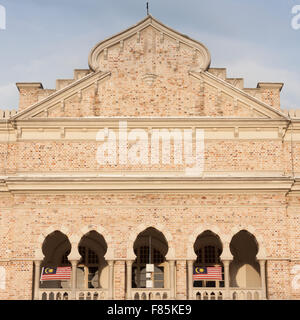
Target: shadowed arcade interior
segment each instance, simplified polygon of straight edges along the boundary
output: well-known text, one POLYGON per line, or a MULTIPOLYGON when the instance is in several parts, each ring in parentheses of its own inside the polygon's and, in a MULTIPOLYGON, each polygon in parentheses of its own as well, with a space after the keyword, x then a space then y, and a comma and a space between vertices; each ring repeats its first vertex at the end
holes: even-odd
POLYGON ((222 252, 222 244, 220 239, 218 235, 209 230, 206 230, 198 236, 194 244, 194 250, 197 256, 197 258, 194 263, 194 267, 207 267, 222 266, 222 275, 223 281, 217 280, 208 280, 194 281, 194 287, 224 287, 224 271, 223 264, 220 259, 220 256, 222 252))
POLYGON ((230 244, 230 249, 232 254, 234 258, 230 265, 230 287, 249 288, 257 288, 261 287, 260 268, 259 264, 256 258, 258 251, 258 243, 256 239, 252 234, 245 230, 242 230, 233 237, 230 244))
POLYGON ((146 288, 146 264, 154 264, 153 283, 153 288, 165 288, 168 284, 168 264, 166 261, 166 255, 168 251, 168 244, 166 239, 162 232, 159 231, 154 228, 150 227, 144 231, 139 234, 134 244, 134 251, 137 257, 133 264, 132 269, 132 288, 146 288))

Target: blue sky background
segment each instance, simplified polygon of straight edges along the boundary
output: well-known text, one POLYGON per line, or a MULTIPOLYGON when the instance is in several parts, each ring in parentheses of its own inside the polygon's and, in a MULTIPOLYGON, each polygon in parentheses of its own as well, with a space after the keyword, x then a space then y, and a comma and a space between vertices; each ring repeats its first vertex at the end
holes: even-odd
MULTIPOLYGON (((146 16, 146 0, 0 0, 0 4, 6 8, 7 30, 0 30, 0 109, 18 108, 18 92, 15 82, 42 82, 45 88, 54 88, 56 79, 73 78, 73 70, 79 68, 88 68, 88 53, 96 43, 137 23, 146 16)), ((293 6, 300 5, 300 0, 187 0, 183 1, 165 0, 149 0, 151 14, 165 24, 205 44, 212 56, 212 67, 226 67, 228 77, 244 77, 246 87, 256 87, 257 82, 285 82, 282 94, 282 109, 300 108, 300 30, 294 30, 291 26, 293 6)))

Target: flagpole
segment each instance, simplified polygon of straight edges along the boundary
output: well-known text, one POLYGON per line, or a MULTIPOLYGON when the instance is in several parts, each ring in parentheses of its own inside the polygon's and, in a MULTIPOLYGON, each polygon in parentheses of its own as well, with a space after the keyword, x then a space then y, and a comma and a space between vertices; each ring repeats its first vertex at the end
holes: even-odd
POLYGON ((41 281, 43 273, 44 269, 44 268, 43 266, 41 272, 40 277, 40 281, 43 283, 42 279, 41 281))

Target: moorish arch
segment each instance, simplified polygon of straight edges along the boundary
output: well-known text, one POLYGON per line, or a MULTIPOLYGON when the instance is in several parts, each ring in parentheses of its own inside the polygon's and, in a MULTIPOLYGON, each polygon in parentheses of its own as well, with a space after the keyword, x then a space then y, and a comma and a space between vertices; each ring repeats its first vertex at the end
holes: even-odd
POLYGON ((150 228, 152 228, 163 234, 164 238, 165 238, 167 243, 168 243, 168 251, 166 255, 166 259, 169 260, 175 260, 175 252, 173 247, 170 247, 170 244, 172 244, 173 238, 171 234, 165 226, 161 224, 152 224, 148 225, 144 224, 140 224, 140 225, 133 229, 129 236, 127 244, 127 259, 133 261, 137 258, 136 257, 134 250, 134 244, 138 236, 144 231, 150 228))
POLYGON ((219 238, 222 244, 223 243, 223 239, 227 236, 223 233, 222 233, 219 227, 215 225, 202 224, 202 225, 194 229, 190 236, 189 237, 187 243, 187 260, 196 260, 197 258, 197 254, 196 254, 194 249, 194 245, 196 242, 198 237, 206 231, 210 231, 219 237, 219 238))
POLYGON ((256 238, 252 233, 244 229, 237 232, 232 238, 230 245, 230 249, 233 256, 233 260, 231 261, 229 269, 230 275, 230 287, 249 288, 257 288, 261 287, 261 273, 259 261, 257 256, 259 249, 259 244, 256 238))
POLYGON ((79 234, 77 236, 78 242, 76 243, 79 243, 80 239, 89 232, 93 230, 97 232, 99 234, 104 238, 107 245, 107 249, 105 255, 105 259, 108 260, 113 260, 117 257, 114 256, 114 245, 111 234, 102 226, 92 224, 94 225, 85 226, 81 229, 79 234))
MULTIPOLYGON (((39 275, 42 269, 43 268, 47 268, 68 267, 72 266, 67 256, 71 253, 71 244, 68 237, 63 233, 61 231, 55 230, 45 237, 44 241, 41 248, 44 257, 42 261, 41 260, 39 275)), ((68 280, 64 281, 60 280, 56 280, 54 281, 41 281, 40 288, 61 288, 70 287, 70 283, 68 280)))
POLYGON ((41 233, 38 237, 36 243, 36 248, 34 258, 34 260, 39 261, 43 260, 44 259, 44 255, 42 249, 42 247, 46 238, 51 234, 56 231, 58 231, 65 235, 69 240, 71 236, 71 235, 68 228, 66 226, 62 225, 53 225, 41 232, 41 233))
POLYGON ((107 244, 102 234, 101 234, 94 230, 91 230, 84 234, 81 238, 78 244, 78 251, 81 257, 77 264, 77 278, 76 276, 77 283, 76 287, 82 289, 92 289, 101 288, 108 289, 108 264, 105 258, 105 255, 107 251, 107 244))
POLYGON ((193 247, 195 253, 197 257, 193 264, 196 271, 204 268, 215 267, 220 271, 219 275, 212 279, 194 279, 193 283, 193 287, 224 287, 224 268, 223 264, 221 260, 221 256, 223 249, 223 245, 219 236, 215 233, 210 230, 206 230, 198 235, 193 247))
POLYGON ((260 231, 256 229, 253 225, 247 225, 241 225, 232 227, 225 238, 230 241, 228 242, 230 243, 233 237, 241 231, 245 230, 254 236, 258 247, 257 258, 257 259, 262 260, 267 260, 267 251, 266 249, 264 237, 260 234, 260 231))
POLYGON ((133 248, 135 255, 135 259, 132 266, 132 282, 131 284, 132 288, 147 288, 147 271, 147 266, 152 265, 151 285, 152 288, 165 288, 169 286, 169 264, 166 258, 169 248, 167 240, 163 233, 152 227, 149 227, 139 233, 134 243, 133 248))

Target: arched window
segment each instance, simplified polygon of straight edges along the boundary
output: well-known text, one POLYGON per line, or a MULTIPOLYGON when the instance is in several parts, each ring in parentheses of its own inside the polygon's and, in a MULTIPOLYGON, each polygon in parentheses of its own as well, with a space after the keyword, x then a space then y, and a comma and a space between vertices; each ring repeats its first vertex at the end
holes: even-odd
POLYGON ((102 235, 101 235, 95 231, 91 231, 84 236, 83 236, 79 244, 78 248, 81 258, 77 266, 77 287, 83 289, 104 288, 108 288, 107 267, 107 263, 105 260, 104 256, 107 250, 107 245, 102 235))
MULTIPOLYGON (((71 245, 68 239, 68 237, 59 231, 54 231, 46 237, 43 243, 42 247, 42 251, 44 254, 44 258, 41 264, 40 275, 42 268, 47 267, 51 268, 71 266, 71 264, 68 259, 68 255, 70 254, 71 249, 71 245)), ((50 281, 44 281, 40 283, 40 288, 68 288, 72 285, 70 280, 52 280, 50 281)))
POLYGON ((146 266, 150 264, 154 265, 153 273, 151 270, 151 278, 153 288, 164 288, 166 279, 165 276, 166 269, 168 268, 165 256, 168 250, 168 245, 164 235, 160 232, 153 228, 147 228, 144 232, 140 233, 136 240, 134 244, 134 251, 137 257, 133 264, 132 269, 132 288, 147 288, 147 279, 151 280, 149 277, 147 278, 147 273, 146 266))
POLYGON ((233 256, 233 260, 230 265, 229 272, 230 270, 230 287, 249 288, 261 288, 260 267, 256 257, 258 250, 258 244, 256 238, 252 234, 245 230, 243 230, 234 235, 230 244, 230 249, 233 256))
POLYGON ((220 259, 220 256, 222 252, 222 244, 219 237, 211 231, 206 231, 199 235, 194 245, 194 250, 197 256, 197 258, 194 264, 194 268, 200 267, 198 268, 217 267, 222 267, 222 280, 212 280, 206 279, 198 280, 194 280, 194 287, 224 287, 224 270, 223 265, 220 259))

